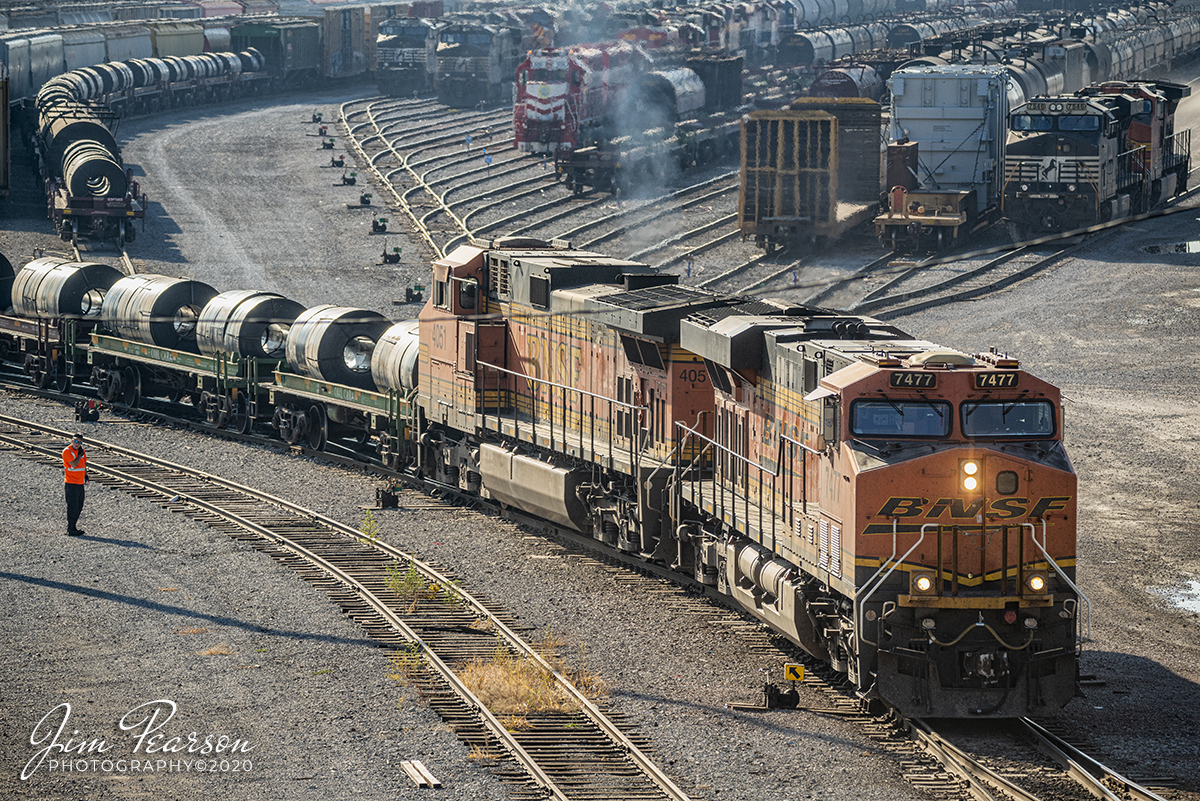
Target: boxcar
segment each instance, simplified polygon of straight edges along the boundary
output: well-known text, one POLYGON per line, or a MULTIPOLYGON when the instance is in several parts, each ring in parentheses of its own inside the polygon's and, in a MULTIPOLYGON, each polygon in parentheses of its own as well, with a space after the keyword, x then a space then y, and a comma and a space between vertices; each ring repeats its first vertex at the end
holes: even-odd
POLYGON ((149 25, 155 57, 195 55, 204 52, 204 30, 201 24, 185 22, 158 22, 149 25))
POLYGON ((318 76, 322 61, 321 26, 317 21, 283 21, 277 22, 255 21, 235 25, 231 32, 233 48, 237 52, 253 46, 266 57, 267 69, 282 79, 285 84, 314 79, 318 76))
POLYGON ((369 27, 366 7, 326 8, 322 29, 323 47, 322 76, 330 78, 345 78, 366 74, 368 67, 368 54, 366 45, 367 33, 369 27))

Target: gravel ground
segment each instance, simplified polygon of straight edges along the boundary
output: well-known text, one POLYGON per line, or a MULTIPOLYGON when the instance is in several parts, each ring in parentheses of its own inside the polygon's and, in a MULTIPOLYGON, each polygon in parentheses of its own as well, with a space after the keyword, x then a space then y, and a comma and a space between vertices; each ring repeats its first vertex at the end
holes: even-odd
MULTIPOLYGON (((0 622, 3 728, 0 740, 0 796, 24 800, 136 798, 318 799, 348 792, 365 799, 418 798, 418 792, 400 769, 401 759, 421 759, 444 781, 452 798, 502 798, 499 781, 471 764, 466 749, 431 711, 416 704, 391 678, 387 655, 319 593, 257 551, 184 517, 100 484, 90 484, 82 524, 88 534, 77 539, 64 536, 61 471, 0 452, 0 514, 8 523, 0 547, 0 584, 7 613, 0 622), (152 723, 137 724, 156 708, 160 732, 202 744, 208 735, 242 740, 247 750, 207 756, 224 762, 198 764, 201 754, 149 752, 153 745, 137 742, 152 723), (43 749, 68 740, 106 743, 66 770, 67 753, 43 749), (52 734, 64 717, 63 704, 70 704, 69 723, 57 739, 52 734), (172 718, 166 704, 130 713, 141 705, 162 700, 177 705, 172 718)), ((27 405, 4 398, 3 410, 20 413, 27 405)), ((139 429, 125 426, 126 439, 139 440, 139 429)))
MULTIPOLYGON (((99 540, 60 538, 58 471, 4 458, 6 520, 19 521, 4 544, 10 573, 202 611, 216 619, 167 621, 107 596, 89 596, 89 627, 46 627, 78 593, 5 576, 5 596, 30 611, 6 619, 4 771, 0 780, 35 797, 118 795, 188 796, 195 776, 93 777, 24 785, 15 778, 33 750, 26 734, 50 707, 83 696, 102 708, 80 736, 106 736, 129 706, 162 696, 177 700, 186 730, 225 732, 258 742, 276 766, 229 779, 219 796, 321 798, 356 785, 393 796, 409 785, 378 757, 389 741, 371 739, 411 727, 389 759, 419 757, 463 797, 499 797, 497 785, 465 761, 465 750, 422 710, 400 709, 382 656, 318 594, 260 555, 128 495, 94 490, 82 522, 99 540), (252 662, 263 667, 237 672, 222 688, 256 676, 265 688, 285 687, 281 680, 342 681, 346 695, 201 690, 195 670, 252 662), (54 537, 54 552, 121 547, 122 560, 46 560, 40 534, 54 537), (174 634, 201 625, 236 652, 231 656, 196 657, 210 635, 174 634), (222 621, 242 620, 295 635, 265 633, 222 621), (258 648, 294 649, 272 664, 258 648), (274 600, 259 588, 274 584, 292 588, 274 600), (294 776, 326 776, 333 766, 337 779, 303 782, 294 776), (254 572, 234 574, 237 558, 254 565, 254 572), (264 699, 260 710, 227 698, 264 699), (325 754, 313 745, 349 744, 325 754), (339 717, 352 711, 360 727, 339 717)), ((1139 246, 1195 238, 1192 214, 1139 225, 994 298, 928 311, 896 322, 914 334, 969 350, 997 345, 1068 393, 1068 438, 1081 480, 1080 578, 1093 603, 1093 637, 1082 667, 1108 682, 1070 706, 1061 718, 1071 729, 1112 750, 1135 773, 1172 775, 1200 793, 1198 617, 1171 604, 1171 593, 1200 578, 1191 503, 1198 412, 1194 359, 1165 372, 1195 348, 1195 255, 1149 256, 1139 246)), ((609 681, 618 707, 639 721, 677 777, 706 797, 759 799, 922 798, 903 782, 899 765, 842 722, 807 713, 746 714, 726 711, 725 702, 753 700, 762 667, 779 667, 780 657, 747 650, 746 639, 709 625, 665 599, 650 603, 592 564, 513 527, 458 510, 395 513, 382 519, 389 540, 454 568, 473 587, 501 600, 527 624, 563 636, 567 655, 609 681)), ((424 282, 427 270, 413 266, 393 274, 365 266, 377 247, 317 167, 327 152, 299 147, 314 105, 331 118, 337 97, 231 107, 229 115, 194 111, 125 123, 126 159, 143 167, 156 216, 131 250, 141 266, 185 271, 222 289, 253 285, 284 292, 305 303, 339 301, 408 317, 389 303, 407 282, 424 282), (300 188, 263 199, 266 169, 273 187, 297 179, 300 188), (224 162, 207 149, 221 135, 224 150, 244 155, 224 162), (271 152, 273 162, 228 172, 253 163, 256 152, 271 152), (159 135, 174 136, 171 150, 155 150, 159 135)), ((262 486, 353 523, 373 496, 372 484, 351 472, 181 432, 109 421, 101 435, 262 486)), ((6 211, 25 213, 0 234, 0 250, 13 259, 54 243, 33 194, 17 192, 6 211)), ((69 411, 0 394, 0 409, 67 423, 69 411)))

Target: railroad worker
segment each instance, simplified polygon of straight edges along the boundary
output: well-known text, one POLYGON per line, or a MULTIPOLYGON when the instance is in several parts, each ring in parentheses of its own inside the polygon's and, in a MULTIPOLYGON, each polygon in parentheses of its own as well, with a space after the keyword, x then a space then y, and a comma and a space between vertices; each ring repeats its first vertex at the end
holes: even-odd
POLYGON ((464 138, 467 153, 469 153, 472 140, 470 133, 468 132, 464 138))
POLYGON ((493 138, 493 126, 489 125, 487 128, 487 137, 489 142, 491 142, 493 138))
POLYGON ((83 507, 85 495, 85 484, 87 480, 87 456, 83 444, 83 435, 76 433, 73 437, 71 444, 63 450, 62 455, 64 467, 64 482, 68 524, 67 536, 78 536, 85 533, 76 526, 83 507))

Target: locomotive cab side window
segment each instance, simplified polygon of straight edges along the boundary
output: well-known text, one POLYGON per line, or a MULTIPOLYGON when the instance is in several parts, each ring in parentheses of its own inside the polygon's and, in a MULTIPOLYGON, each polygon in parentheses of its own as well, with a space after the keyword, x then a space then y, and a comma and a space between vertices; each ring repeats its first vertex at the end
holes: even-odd
POLYGON ((478 284, 475 279, 467 278, 456 278, 455 281, 458 285, 458 304, 460 311, 470 312, 476 310, 478 291, 478 284))
POLYGON ((850 412, 850 428, 853 435, 860 437, 887 437, 942 438, 950 435, 951 419, 951 405, 943 401, 930 401, 892 400, 886 399, 862 399, 852 402, 850 412))
POLYGON ((433 294, 432 301, 434 306, 443 309, 449 309, 449 301, 446 281, 434 280, 432 283, 433 294))
POLYGON ((1006 401, 966 402, 961 406, 963 434, 968 437, 985 438, 1042 438, 1055 436, 1055 406, 1048 400, 1029 401, 1013 400, 1006 401))

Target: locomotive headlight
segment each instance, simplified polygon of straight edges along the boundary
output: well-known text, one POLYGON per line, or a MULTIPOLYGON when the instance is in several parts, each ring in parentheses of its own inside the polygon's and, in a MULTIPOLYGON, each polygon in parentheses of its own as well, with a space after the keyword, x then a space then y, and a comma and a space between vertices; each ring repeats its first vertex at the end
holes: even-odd
POLYGON ((1029 191, 1030 186, 1026 183, 1024 183, 1020 185, 1021 191, 1029 191))
POLYGON ((911 584, 912 594, 928 594, 932 592, 934 588, 934 578, 931 574, 925 573, 916 573, 912 575, 911 584))
POLYGON ((936 622, 932 617, 927 617, 920 620, 921 627, 926 631, 932 632, 936 627, 936 622))
POLYGON ((969 492, 973 492, 977 490, 979 486, 979 474, 980 468, 978 462, 971 460, 967 460, 960 463, 961 484, 964 490, 969 492))
POLYGON ((1045 592, 1047 587, 1047 578, 1044 573, 1028 573, 1025 578, 1025 587, 1032 593, 1037 594, 1041 594, 1045 592))
POLYGON ((1077 187, 1076 188, 1076 184, 1071 183, 1073 184, 1069 184, 1067 188, 1069 192, 1075 192, 1077 187))
POLYGON ((1025 628, 1031 630, 1037 628, 1038 622, 1036 618, 1031 617, 1027 617, 1023 620, 1023 624, 1025 628))

